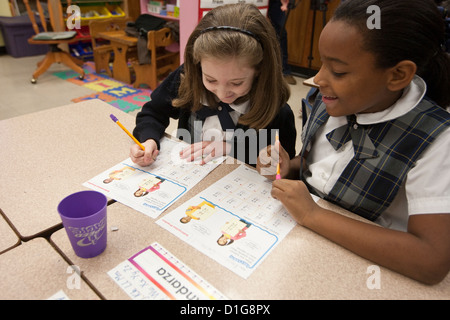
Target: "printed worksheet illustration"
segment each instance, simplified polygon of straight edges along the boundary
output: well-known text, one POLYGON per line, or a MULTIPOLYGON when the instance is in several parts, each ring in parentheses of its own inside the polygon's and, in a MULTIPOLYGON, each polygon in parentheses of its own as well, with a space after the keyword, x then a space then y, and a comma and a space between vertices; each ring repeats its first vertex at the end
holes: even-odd
POLYGON ((123 262, 108 272, 108 274, 116 283, 121 288, 134 300, 222 300, 227 298, 215 288, 211 285, 159 244, 155 242, 150 246, 139 252, 123 262))
POLYGON ((270 194, 271 188, 271 182, 252 169, 242 165, 185 203, 159 219, 158 224, 209 257, 215 260, 244 278, 248 277, 263 260, 289 232, 294 227, 296 223, 278 200, 274 199, 270 194))
POLYGON ((207 174, 224 161, 224 157, 217 158, 207 164, 201 165, 197 162, 189 162, 179 157, 179 152, 189 144, 181 141, 177 141, 164 137, 160 142, 161 146, 159 155, 154 163, 147 167, 141 167, 132 162, 130 158, 125 160, 84 183, 83 185, 99 192, 153 218, 157 217, 180 197, 204 178, 207 174))

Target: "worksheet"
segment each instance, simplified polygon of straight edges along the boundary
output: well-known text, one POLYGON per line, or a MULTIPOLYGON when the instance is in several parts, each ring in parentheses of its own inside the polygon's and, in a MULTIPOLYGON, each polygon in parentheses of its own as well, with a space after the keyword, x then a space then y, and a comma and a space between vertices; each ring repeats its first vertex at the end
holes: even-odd
POLYGON ((261 176, 257 171, 242 165, 185 203, 159 219, 156 223, 191 245, 204 254, 233 271, 243 278, 247 278, 255 269, 292 229, 296 223, 279 201, 271 196, 271 181, 261 176))
POLYGON ((184 159, 180 159, 179 152, 189 144, 182 141, 177 141, 164 137, 160 142, 160 152, 154 163, 147 167, 141 167, 132 162, 130 158, 125 160, 84 183, 83 185, 89 188, 100 192, 109 197, 153 218, 157 217, 180 197, 199 182, 211 171, 224 161, 224 157, 217 158, 203 165, 199 165, 199 161, 189 162, 184 159))
POLYGON ((120 264, 107 273, 116 283, 120 287, 134 300, 222 300, 227 298, 210 284, 198 275, 158 243, 156 242, 151 245, 120 264))

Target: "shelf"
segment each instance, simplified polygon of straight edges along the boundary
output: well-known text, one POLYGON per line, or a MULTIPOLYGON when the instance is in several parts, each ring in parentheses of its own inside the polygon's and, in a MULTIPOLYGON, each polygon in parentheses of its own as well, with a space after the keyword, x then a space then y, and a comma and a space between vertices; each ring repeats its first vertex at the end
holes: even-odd
MULTIPOLYGON (((81 16, 80 18, 82 27, 83 26, 89 25, 89 21, 94 20, 126 17, 127 15, 123 8, 127 0, 109 1, 87 0, 76 0, 71 2, 73 6, 74 5, 79 6, 81 12, 81 16)), ((67 0, 63 4, 65 9, 67 6, 67 0)))
MULTIPOLYGON (((69 51, 74 56, 86 60, 90 60, 93 58, 93 54, 91 46, 91 39, 89 29, 89 22, 94 20, 98 21, 103 19, 116 18, 124 18, 128 17, 129 0, 102 1, 96 0, 72 0, 70 4, 79 6, 81 13, 81 28, 76 30, 77 34, 76 38, 79 42, 69 45, 69 51), (91 12, 91 16, 87 16, 85 15, 91 12)), ((61 0, 65 11, 66 11, 67 5, 67 0, 61 0)))
POLYGON ((162 15, 150 12, 147 11, 146 13, 153 16, 166 20, 177 21, 179 21, 179 18, 171 16, 166 15, 162 15))

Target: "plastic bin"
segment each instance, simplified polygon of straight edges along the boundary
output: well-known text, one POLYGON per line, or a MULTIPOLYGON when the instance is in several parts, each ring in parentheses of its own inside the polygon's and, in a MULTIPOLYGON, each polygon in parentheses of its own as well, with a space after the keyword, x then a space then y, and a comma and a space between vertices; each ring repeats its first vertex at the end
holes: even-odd
POLYGON ((8 54, 14 57, 22 57, 40 55, 46 54, 48 51, 48 45, 32 45, 28 43, 28 39, 35 35, 33 28, 28 16, 27 14, 26 16, 8 17, 0 17, 0 25, 5 43, 6 49, 8 54))
POLYGON ((73 44, 69 45, 69 49, 72 55, 75 57, 85 60, 92 59, 93 57, 93 52, 91 44, 91 42, 86 42, 80 41, 80 42, 73 44))
POLYGON ((108 9, 111 16, 111 17, 115 18, 124 17, 126 16, 124 11, 122 10, 120 6, 116 5, 108 5, 107 8, 108 9))
POLYGON ((89 22, 91 20, 103 19, 112 17, 108 9, 104 6, 80 6, 81 16, 81 23, 86 26, 89 22))

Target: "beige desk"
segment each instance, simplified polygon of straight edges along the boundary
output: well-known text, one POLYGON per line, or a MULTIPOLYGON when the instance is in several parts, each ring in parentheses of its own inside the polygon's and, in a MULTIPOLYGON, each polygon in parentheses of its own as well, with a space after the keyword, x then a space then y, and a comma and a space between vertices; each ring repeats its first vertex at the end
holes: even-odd
MULTIPOLYGON (((2 151, 2 160, 0 164, 0 208, 22 239, 30 239, 40 234, 53 232, 50 239, 58 251, 68 259, 70 265, 77 265, 88 283, 92 285, 102 298, 113 299, 128 299, 126 295, 106 273, 141 250, 157 241, 189 267, 231 299, 450 299, 450 275, 437 286, 426 286, 383 268, 380 273, 381 289, 369 289, 366 284, 369 277, 368 268, 374 264, 297 225, 280 244, 268 256, 249 278, 245 280, 155 224, 155 220, 119 203, 108 205, 108 245, 104 253, 92 259, 82 259, 75 256, 65 232, 62 228, 56 208, 60 200, 70 193, 85 189, 81 184, 125 159, 132 141, 108 116, 113 112, 130 131, 134 126, 134 118, 99 100, 92 100, 6 120, 0 121, 0 147, 2 151), (111 231, 111 227, 117 227, 118 231, 111 231)), ((71 298, 93 299, 98 298, 88 290, 66 292, 67 264, 43 238, 37 238, 22 244, 0 255, 0 297, 46 299, 62 289, 71 298), (16 284, 23 279, 23 284, 16 284)), ((232 170, 235 165, 221 165, 169 208, 166 214, 232 170)), ((324 206, 332 207, 327 202, 319 201, 324 206)), ((343 214, 349 214, 342 210, 331 207, 343 214)))
POLYGON ((20 240, 16 234, 11 228, 1 215, 0 216, 0 254, 20 244, 20 240))
POLYGON ((131 129, 135 127, 135 118, 99 100, 91 100, 0 121, 0 148, 1 152, 0 171, 0 209, 22 239, 27 240, 61 226, 61 221, 56 209, 60 200, 71 193, 86 189, 81 184, 100 172, 127 158, 130 145, 134 142, 108 117, 113 112, 123 125, 131 129))
MULTIPOLYGON (((374 264, 362 258, 302 227, 296 226, 288 235, 250 276, 245 280, 155 224, 155 220, 119 203, 108 206, 108 247, 100 256, 90 259, 80 259, 74 253, 64 230, 60 230, 52 234, 50 241, 74 264, 78 265, 92 285, 107 299, 128 299, 128 297, 106 273, 120 263, 156 241, 168 250, 194 271, 231 299, 450 299, 450 275, 438 286, 429 287, 381 267, 380 274, 381 289, 369 289, 366 283, 369 277, 368 268, 374 264), (117 227, 118 231, 111 231, 111 227, 117 227)), ((204 180, 176 202, 163 216, 212 183, 233 169, 235 165, 221 165, 209 175, 204 180)), ((344 214, 355 216, 320 200, 320 204, 344 214)))
POLYGON ((45 239, 41 238, 36 238, 13 249, 5 253, 0 255, 0 300, 37 300, 48 299, 61 291, 71 300, 98 300, 99 298, 91 288, 80 278, 75 279, 78 275, 73 270, 45 239))

